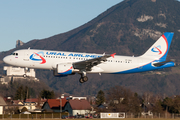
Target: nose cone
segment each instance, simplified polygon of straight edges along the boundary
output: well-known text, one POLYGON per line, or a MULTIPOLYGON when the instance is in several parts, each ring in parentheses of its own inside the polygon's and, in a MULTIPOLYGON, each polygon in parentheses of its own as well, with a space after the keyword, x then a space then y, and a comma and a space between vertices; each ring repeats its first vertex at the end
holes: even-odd
POLYGON ((10 62, 10 60, 8 56, 7 56, 3 58, 3 61, 7 64, 11 63, 10 62))

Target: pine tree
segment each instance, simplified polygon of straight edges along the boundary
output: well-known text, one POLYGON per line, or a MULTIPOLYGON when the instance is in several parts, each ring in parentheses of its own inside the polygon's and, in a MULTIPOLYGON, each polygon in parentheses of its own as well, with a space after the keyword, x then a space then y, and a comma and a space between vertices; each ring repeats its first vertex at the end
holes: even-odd
POLYGON ((41 96, 41 98, 51 99, 54 98, 55 94, 54 95, 54 91, 51 91, 43 89, 40 94, 41 96))
POLYGON ((22 84, 20 87, 18 87, 17 91, 16 89, 15 99, 17 100, 20 99, 18 100, 23 100, 24 98, 24 92, 22 84))
POLYGON ((96 105, 99 105, 105 102, 105 95, 103 91, 101 90, 100 90, 97 95, 96 100, 96 105))

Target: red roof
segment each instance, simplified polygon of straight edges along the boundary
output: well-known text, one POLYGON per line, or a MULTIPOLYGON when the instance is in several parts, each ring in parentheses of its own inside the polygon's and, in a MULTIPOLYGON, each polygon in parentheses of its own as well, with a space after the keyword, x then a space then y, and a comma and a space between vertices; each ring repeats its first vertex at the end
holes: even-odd
POLYGON ((91 107, 90 103, 86 100, 69 100, 70 105, 73 110, 87 110, 91 109, 91 107))
POLYGON ((48 99, 47 102, 49 104, 50 108, 54 107, 58 107, 62 105, 63 108, 66 103, 68 101, 64 98, 61 99, 48 99), (61 102, 62 102, 62 103, 61 104, 61 102))

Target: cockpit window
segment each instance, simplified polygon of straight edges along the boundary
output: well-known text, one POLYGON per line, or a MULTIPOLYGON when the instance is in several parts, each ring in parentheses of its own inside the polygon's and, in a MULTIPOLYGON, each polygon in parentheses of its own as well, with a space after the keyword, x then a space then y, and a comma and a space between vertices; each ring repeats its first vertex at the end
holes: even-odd
POLYGON ((18 56, 18 53, 11 53, 11 55, 18 56))

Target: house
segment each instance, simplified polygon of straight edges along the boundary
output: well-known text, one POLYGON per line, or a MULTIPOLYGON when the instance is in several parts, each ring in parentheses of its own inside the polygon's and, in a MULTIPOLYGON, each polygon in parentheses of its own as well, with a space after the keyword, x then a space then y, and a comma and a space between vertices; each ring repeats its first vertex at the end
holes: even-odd
POLYGON ((15 105, 18 106, 19 104, 19 110, 21 113, 21 110, 25 107, 26 107, 28 111, 33 112, 41 112, 42 110, 41 109, 46 100, 46 99, 31 98, 29 99, 24 100, 26 101, 20 100, 12 100, 12 103, 15 107, 15 105))
POLYGON ((11 98, 11 97, 4 98, 0 97, 0 114, 14 114, 19 113, 19 107, 23 106, 21 105, 23 104, 19 104, 22 102, 20 100, 16 100, 16 103, 18 104, 13 104, 13 102, 11 98))
POLYGON ((18 114, 20 112, 19 109, 19 108, 23 106, 21 105, 5 105, 3 108, 3 114, 18 114))
POLYGON ((12 100, 12 104, 15 105, 23 105, 23 100, 12 100))
POLYGON ((44 104, 47 100, 47 99, 38 98, 40 99, 36 98, 29 98, 31 99, 26 99, 25 102, 32 102, 36 103, 35 109, 41 109, 44 104))
POLYGON ((108 109, 108 104, 104 103, 101 104, 96 107, 99 109, 108 109))
POLYGON ((4 108, 3 110, 4 106, 6 106, 7 105, 4 99, 2 99, 4 98, 0 96, 0 114, 4 114, 3 113, 4 108))
POLYGON ((66 98, 63 98, 59 99, 48 99, 44 104, 42 108, 44 110, 48 112, 64 112, 64 107, 67 101, 66 98))
POLYGON ((24 102, 22 106, 19 107, 19 111, 21 112, 21 110, 25 107, 26 107, 28 111, 33 112, 36 108, 36 103, 34 102, 24 102))
POLYGON ((146 116, 144 115, 152 116, 153 115, 152 110, 152 109, 154 105, 153 104, 148 102, 149 103, 143 104, 141 106, 143 110, 143 112, 141 112, 141 115, 146 116))
POLYGON ((89 102, 85 99, 70 99, 65 105, 64 111, 70 112, 69 113, 70 115, 74 115, 73 116, 78 114, 79 115, 83 115, 91 113, 92 109, 93 109, 89 102))

